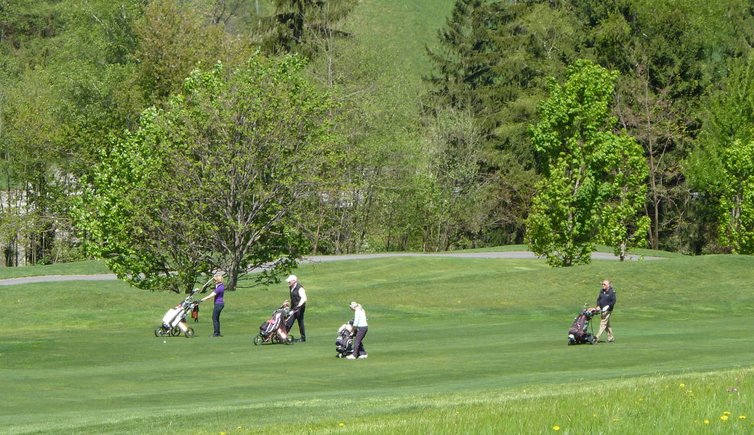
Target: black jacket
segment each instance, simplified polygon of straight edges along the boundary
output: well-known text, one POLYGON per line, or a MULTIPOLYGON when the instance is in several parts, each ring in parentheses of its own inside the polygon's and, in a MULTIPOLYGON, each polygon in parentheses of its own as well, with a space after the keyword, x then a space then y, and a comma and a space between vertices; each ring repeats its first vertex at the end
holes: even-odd
POLYGON ((291 309, 295 309, 298 308, 301 298, 299 291, 301 289, 301 285, 297 282, 294 286, 290 288, 290 295, 291 309))
POLYGON ((600 290, 596 303, 596 304, 601 310, 605 306, 609 305, 608 312, 612 312, 614 308, 616 301, 616 294, 611 285, 608 289, 604 290, 600 290))

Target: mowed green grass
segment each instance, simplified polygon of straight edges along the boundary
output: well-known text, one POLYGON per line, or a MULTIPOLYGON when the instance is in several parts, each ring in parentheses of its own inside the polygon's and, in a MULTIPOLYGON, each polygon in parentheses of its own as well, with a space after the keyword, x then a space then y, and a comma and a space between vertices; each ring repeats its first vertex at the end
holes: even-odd
POLYGON ((281 431, 302 433, 751 433, 754 420, 752 390, 754 258, 745 256, 708 256, 629 262, 598 261, 583 267, 550 269, 540 260, 408 257, 305 264, 297 272, 311 300, 307 310, 308 342, 291 345, 252 346, 251 339, 260 325, 288 294, 284 284, 267 288, 251 287, 248 282, 229 296, 223 319, 223 338, 211 339, 210 305, 203 306, 196 338, 155 338, 152 332, 166 310, 181 299, 181 295, 137 290, 118 282, 61 282, 0 287, 4 308, 0 346, 0 433, 276 433, 281 431), (573 317, 584 303, 593 303, 602 278, 613 279, 619 299, 614 317, 616 344, 566 346, 566 334, 573 317), (335 358, 336 328, 351 318, 350 300, 360 301, 367 310, 371 327, 365 342, 370 359, 350 361, 335 358))

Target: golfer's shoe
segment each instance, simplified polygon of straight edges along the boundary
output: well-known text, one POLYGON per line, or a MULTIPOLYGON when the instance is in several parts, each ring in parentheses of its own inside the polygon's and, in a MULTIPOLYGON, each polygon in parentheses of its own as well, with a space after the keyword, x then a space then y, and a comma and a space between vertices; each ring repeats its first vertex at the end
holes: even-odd
POLYGON ((346 359, 351 360, 353 360, 357 358, 352 355, 348 355, 346 358, 346 359))
POLYGON ((360 359, 366 359, 368 356, 368 354, 364 354, 362 355, 361 355, 357 358, 360 359))

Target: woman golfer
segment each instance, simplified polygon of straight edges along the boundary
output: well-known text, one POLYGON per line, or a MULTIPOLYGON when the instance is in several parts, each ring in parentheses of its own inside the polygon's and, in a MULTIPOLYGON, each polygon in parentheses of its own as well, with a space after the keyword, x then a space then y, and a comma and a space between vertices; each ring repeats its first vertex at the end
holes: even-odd
POLYGON ((346 357, 346 358, 351 360, 359 358, 360 359, 366 359, 368 355, 363 345, 363 340, 368 331, 368 327, 366 314, 362 306, 356 302, 350 302, 350 309, 354 311, 354 320, 353 327, 356 328, 356 333, 353 344, 353 354, 346 357))

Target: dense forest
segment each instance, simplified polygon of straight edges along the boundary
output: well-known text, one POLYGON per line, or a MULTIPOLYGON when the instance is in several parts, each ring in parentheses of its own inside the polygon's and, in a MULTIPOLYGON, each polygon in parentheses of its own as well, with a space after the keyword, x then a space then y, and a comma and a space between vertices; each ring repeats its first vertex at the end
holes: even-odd
POLYGON ((0 0, 0 237, 5 265, 42 264, 100 257, 122 277, 141 287, 183 289, 192 286, 197 274, 222 269, 231 273, 231 288, 241 272, 264 266, 260 279, 275 279, 302 255, 407 250, 434 251, 524 243, 556 265, 579 264, 596 243, 612 246, 618 255, 639 246, 691 254, 754 251, 754 1, 660 0, 449 0, 423 52, 406 51, 401 73, 388 75, 386 53, 377 51, 384 36, 360 10, 401 15, 400 2, 357 0, 0 0), (411 87, 401 76, 422 76, 421 87, 411 87))

